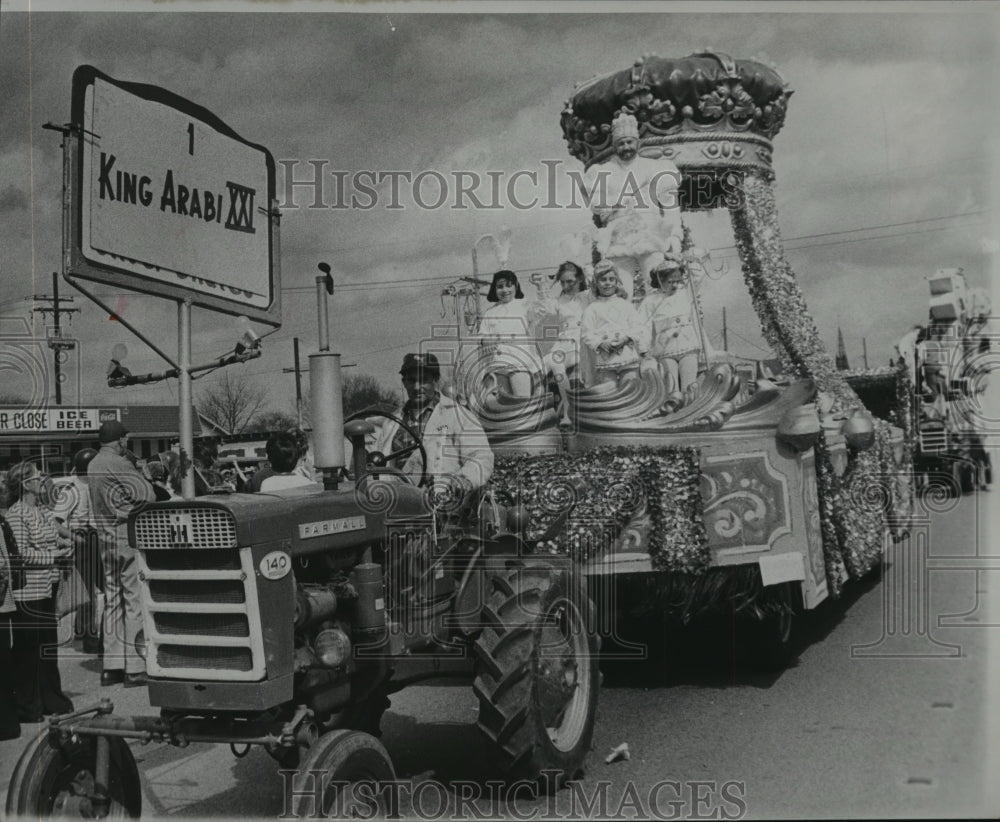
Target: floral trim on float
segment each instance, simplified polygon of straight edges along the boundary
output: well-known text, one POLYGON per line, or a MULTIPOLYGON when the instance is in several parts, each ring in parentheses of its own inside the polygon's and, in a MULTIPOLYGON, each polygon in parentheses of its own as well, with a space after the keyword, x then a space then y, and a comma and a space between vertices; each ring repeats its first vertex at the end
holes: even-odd
POLYGON ((916 448, 913 400, 914 387, 905 363, 900 359, 893 365, 874 369, 843 372, 846 380, 876 418, 876 438, 875 449, 878 453, 880 485, 868 492, 869 496, 879 494, 892 535, 898 542, 907 532, 914 513, 915 497, 913 458, 916 448))
POLYGON ((537 545, 538 552, 569 555, 583 564, 606 552, 627 551, 642 547, 649 553, 654 569, 699 575, 709 567, 710 556, 703 518, 698 449, 673 446, 657 449, 611 445, 578 454, 497 457, 490 487, 503 505, 524 507, 529 517, 528 538, 545 531, 566 504, 566 494, 583 494, 556 539, 537 545), (577 480, 583 480, 581 493, 573 489, 577 480))
MULTIPOLYGON (((708 50, 679 60, 645 56, 629 69, 581 84, 562 112, 562 128, 570 151, 592 175, 606 163, 618 177, 635 167, 646 179, 658 161, 681 174, 676 194, 682 211, 725 207, 729 212, 744 279, 765 338, 782 363, 783 380, 748 379, 702 346, 696 382, 680 404, 663 369, 645 369, 596 384, 565 387, 557 403, 547 393, 519 400, 495 391, 472 401, 498 456, 492 487, 507 504, 526 507, 530 532, 540 533, 555 516, 545 503, 546 485, 566 477, 586 480, 590 489, 562 534, 538 550, 570 554, 592 568, 606 559, 646 553, 647 563, 615 566, 663 573, 652 586, 663 596, 657 607, 678 608, 687 616, 711 603, 767 612, 768 595, 783 580, 801 580, 806 608, 840 592, 845 581, 862 576, 881 562, 884 533, 901 538, 913 509, 911 389, 899 368, 856 375, 836 371, 783 251, 772 184, 771 141, 783 124, 791 91, 773 68, 708 50), (851 383, 863 394, 880 391, 882 408, 866 409, 851 383), (636 165, 619 148, 620 137, 637 142, 636 165)), ((677 256, 685 267, 704 265, 685 226, 676 218, 665 254, 677 256)), ((633 248, 631 276, 659 272, 644 246, 633 248)), ((615 209, 594 210, 598 233, 614 226, 615 209)), ((639 203, 630 205, 619 218, 655 220, 655 209, 643 213, 639 203)), ((693 321, 702 322, 701 307, 692 287, 693 321)), ((590 262, 602 262, 597 232, 590 262)), ((629 264, 627 249, 618 249, 622 264, 629 264)))

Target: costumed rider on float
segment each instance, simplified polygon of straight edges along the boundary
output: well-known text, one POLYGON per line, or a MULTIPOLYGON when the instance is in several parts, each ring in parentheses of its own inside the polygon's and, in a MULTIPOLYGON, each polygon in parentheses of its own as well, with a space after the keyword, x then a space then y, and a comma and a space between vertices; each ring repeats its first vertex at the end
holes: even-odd
POLYGON ((467 511, 476 504, 493 471, 494 457, 484 430, 474 415, 441 390, 441 370, 437 357, 431 353, 410 353, 405 355, 400 371, 407 400, 396 414, 398 421, 388 417, 375 436, 373 450, 385 455, 389 479, 394 471, 416 484, 420 483, 422 465, 433 491, 430 499, 443 501, 447 510, 467 511), (414 434, 420 437, 426 456, 426 467, 416 440, 414 434))
POLYGON ((638 155, 639 143, 638 121, 630 114, 621 111, 612 121, 612 138, 615 155, 606 162, 589 168, 585 178, 597 231, 596 236, 597 249, 603 258, 614 263, 627 299, 633 298, 634 282, 646 282, 652 268, 664 253, 681 254, 681 222, 678 192, 681 175, 676 165, 668 159, 650 159, 638 155))

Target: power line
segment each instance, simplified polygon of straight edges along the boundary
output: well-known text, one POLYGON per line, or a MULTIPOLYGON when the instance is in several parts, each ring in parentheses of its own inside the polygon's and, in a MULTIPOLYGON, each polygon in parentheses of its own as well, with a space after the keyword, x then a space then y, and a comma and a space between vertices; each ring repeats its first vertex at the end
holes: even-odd
POLYGON ((946 219, 955 219, 970 216, 979 216, 990 213, 992 209, 983 209, 974 211, 936 217, 917 219, 894 223, 837 231, 819 233, 790 238, 789 241, 820 238, 864 231, 901 227, 939 221, 946 219))
MULTIPOLYGON (((918 219, 886 224, 853 228, 836 231, 802 235, 784 238, 784 242, 789 242, 863 232, 889 228, 895 228, 969 216, 979 216, 992 213, 992 208, 974 211, 928 218, 918 219)), ((890 238, 896 236, 904 236, 913 232, 859 238, 858 240, 890 238)), ((723 246, 710 249, 711 252, 735 249, 733 244, 723 246)), ((800 246, 800 248, 815 247, 811 246, 800 246)), ((952 226, 951 228, 957 228, 965 226, 952 226)))
MULTIPOLYGON (((944 220, 973 216, 981 216, 992 213, 993 209, 982 209, 972 211, 870 226, 863 226, 828 232, 814 233, 783 238, 786 243, 862 232, 924 224, 944 220)), ((336 287, 339 292, 357 293, 379 289, 390 289, 407 288, 414 284, 455 281, 460 275, 438 275, 429 277, 418 277, 342 284, 336 287)), ((514 269, 515 273, 522 274, 528 272, 557 270, 559 264, 546 266, 536 266, 514 269)), ((313 284, 302 286, 285 286, 280 289, 281 293, 310 292, 316 288, 313 284)), ((859 238, 855 241, 883 239, 899 236, 907 236, 913 232, 900 233, 859 238)), ((129 292, 111 292, 108 296, 126 296, 134 298, 151 298, 157 295, 136 294, 129 292)), ((730 244, 709 249, 713 252, 735 249, 735 245, 730 244)), ((386 246, 400 243, 420 241, 424 238, 414 239, 381 244, 386 246)), ((825 244, 799 246, 795 248, 820 247, 825 244)), ((1 306, 8 303, 30 298, 26 297, 0 303, 1 306)), ((333 249, 332 253, 344 249, 333 249)), ((542 224, 543 228, 552 224, 542 224)), ((376 245, 368 248, 380 247, 376 245)))
MULTIPOLYGON (((852 238, 827 242, 809 243, 796 246, 785 247, 784 251, 791 251, 871 241, 889 239, 933 232, 970 228, 970 224, 959 224, 959 225, 932 227, 914 231, 897 232, 873 236, 852 238)), ((733 259, 739 256, 735 253, 728 253, 714 258, 719 260, 728 259, 733 259)), ((731 249, 735 252, 735 246, 723 246, 711 251, 719 251, 731 249)), ((785 242, 791 242, 806 238, 808 234, 801 237, 789 238, 785 242)))
POLYGON ((773 352, 758 345, 745 337, 730 326, 729 329, 730 333, 737 337, 745 343, 770 356, 769 357, 773 356, 773 352))

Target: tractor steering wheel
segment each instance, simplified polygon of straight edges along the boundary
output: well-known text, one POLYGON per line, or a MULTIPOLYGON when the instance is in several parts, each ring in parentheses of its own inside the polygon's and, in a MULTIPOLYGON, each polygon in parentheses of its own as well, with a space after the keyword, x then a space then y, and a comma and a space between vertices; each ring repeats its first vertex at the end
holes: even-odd
POLYGON ((376 476, 383 474, 389 474, 401 477, 411 484, 421 487, 425 486, 429 479, 427 468, 428 461, 426 451, 418 432, 395 415, 378 410, 361 411, 351 415, 345 422, 379 416, 396 423, 412 438, 413 444, 400 449, 389 454, 373 451, 367 453, 368 476, 376 476), (387 466, 397 460, 408 456, 418 449, 421 459, 419 482, 414 482, 412 477, 398 470, 387 466))

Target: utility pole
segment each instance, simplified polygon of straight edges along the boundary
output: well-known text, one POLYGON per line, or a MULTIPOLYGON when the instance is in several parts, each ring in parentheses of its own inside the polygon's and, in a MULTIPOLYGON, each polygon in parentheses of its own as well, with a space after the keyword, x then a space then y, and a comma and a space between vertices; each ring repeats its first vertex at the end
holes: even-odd
POLYGON ((838 325, 838 347, 835 359, 835 365, 837 370, 849 370, 850 367, 848 361, 844 339, 841 328, 838 325))
POLYGON ((51 334, 47 334, 48 340, 48 347, 53 349, 55 385, 55 401, 57 406, 62 404, 62 381, 61 366, 68 356, 65 352, 75 348, 75 342, 62 339, 60 315, 78 313, 80 309, 72 306, 73 298, 59 298, 58 272, 52 272, 53 293, 51 297, 44 295, 36 295, 32 298, 37 302, 51 303, 32 309, 43 315, 53 314, 53 325, 51 334), (66 303, 72 304, 67 308, 61 306, 66 303))
POLYGON ((869 367, 867 351, 866 340, 863 336, 862 340, 863 348, 863 356, 864 366, 867 371, 869 367))
POLYGON ((293 342, 294 368, 284 368, 283 373, 295 373, 296 399, 296 410, 298 427, 302 428, 302 406, 301 383, 301 375, 299 349, 299 337, 294 337, 293 342))
POLYGON ((728 352, 728 338, 727 319, 726 308, 723 306, 722 313, 723 325, 722 329, 723 343, 723 350, 728 352))

